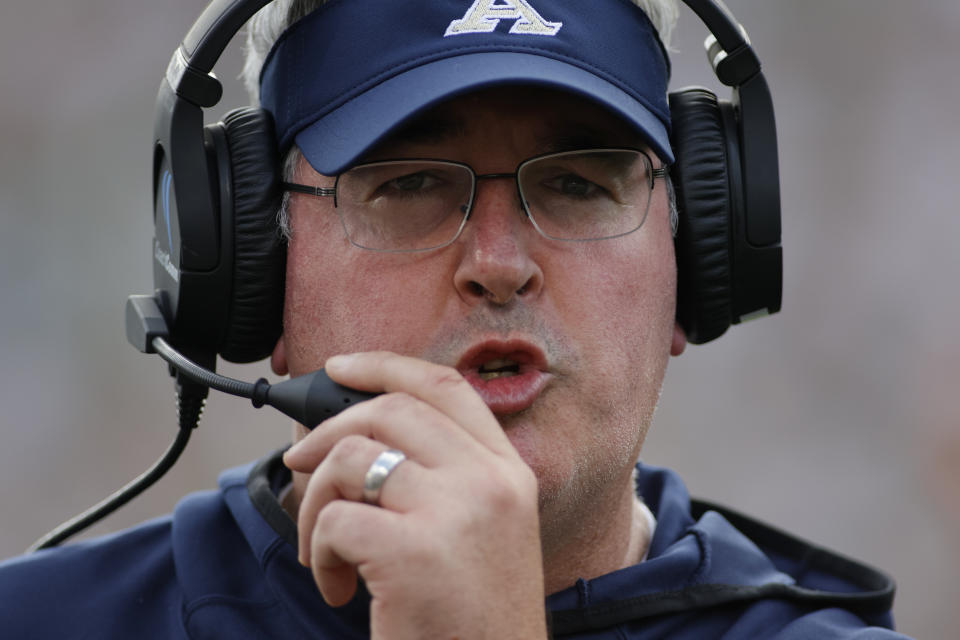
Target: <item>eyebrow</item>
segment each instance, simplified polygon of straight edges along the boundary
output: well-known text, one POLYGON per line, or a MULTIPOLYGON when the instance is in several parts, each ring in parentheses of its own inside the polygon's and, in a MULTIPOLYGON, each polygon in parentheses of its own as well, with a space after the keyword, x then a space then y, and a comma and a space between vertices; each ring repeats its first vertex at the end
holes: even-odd
POLYGON ((465 135, 467 130, 466 122, 462 119, 434 114, 415 119, 403 125, 387 137, 383 144, 387 145, 420 144, 438 144, 465 135))
MULTIPOLYGON (((386 147, 409 145, 427 145, 443 143, 468 135, 468 124, 464 119, 448 114, 431 113, 412 120, 402 125, 377 146, 386 147)), ((534 155, 593 148, 614 147, 624 146, 624 140, 615 136, 609 132, 580 122, 563 122, 562 124, 536 137, 534 155)), ((638 136, 631 140, 632 145, 645 150, 648 145, 638 136)))
MULTIPOLYGON (((622 139, 616 140, 612 138, 610 133, 586 125, 574 123, 566 123, 561 129, 555 130, 536 138, 537 154, 543 154, 593 148, 616 147, 625 146, 622 139)), ((646 147, 638 137, 633 142, 633 146, 646 147)))

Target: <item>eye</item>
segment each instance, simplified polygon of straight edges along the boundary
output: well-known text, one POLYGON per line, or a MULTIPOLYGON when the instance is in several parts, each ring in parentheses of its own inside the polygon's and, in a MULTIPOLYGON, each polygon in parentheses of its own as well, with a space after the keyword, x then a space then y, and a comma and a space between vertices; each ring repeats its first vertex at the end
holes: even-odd
POLYGON ((560 190, 565 194, 583 197, 591 194, 596 190, 600 188, 597 185, 582 177, 577 175, 567 175, 559 178, 560 190))
POLYGON ((437 178, 424 171, 399 176, 385 183, 384 188, 405 193, 415 192, 425 190, 434 186, 439 182, 437 178))
POLYGON ((572 174, 567 174, 559 175, 544 181, 543 185, 547 188, 560 194, 576 198, 588 198, 600 195, 603 190, 601 186, 579 175, 570 173, 572 174))

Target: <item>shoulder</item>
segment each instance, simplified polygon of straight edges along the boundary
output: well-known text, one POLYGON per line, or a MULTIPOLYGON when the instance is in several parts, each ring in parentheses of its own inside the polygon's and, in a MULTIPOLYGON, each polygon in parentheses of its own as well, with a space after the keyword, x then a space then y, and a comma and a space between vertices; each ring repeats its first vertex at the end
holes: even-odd
POLYGON ((738 513, 719 506, 691 500, 680 478, 674 472, 640 465, 637 474, 637 490, 657 519, 647 561, 592 580, 582 580, 573 588, 550 596, 554 634, 558 637, 583 638, 617 637, 622 638, 699 638, 712 637, 787 640, 812 638, 870 640, 905 638, 891 630, 894 582, 881 572, 738 513))
POLYGON ((122 533, 47 550, 12 559, 0 564, 0 623, 6 637, 28 638, 77 637, 143 637, 143 629, 156 629, 165 638, 185 637, 179 624, 179 616, 170 614, 179 610, 179 599, 172 555, 170 517, 149 522, 122 533))
POLYGON ((182 499, 172 514, 119 533, 14 558, 0 564, 0 637, 21 639, 75 637, 102 639, 216 637, 299 637, 293 624, 287 621, 275 589, 283 589, 291 573, 310 581, 309 571, 297 564, 295 551, 264 520, 251 501, 246 487, 250 465, 222 473, 219 490, 194 493, 182 499), (269 571, 278 575, 272 584, 267 578, 269 571))
POLYGON ((215 572, 208 550, 230 546, 230 518, 219 491, 193 493, 181 500, 174 513, 114 534, 40 551, 8 560, 0 564, 0 625, 3 637, 28 638, 79 637, 114 638, 186 638, 183 612, 191 587, 201 591, 206 585, 196 577, 215 572))

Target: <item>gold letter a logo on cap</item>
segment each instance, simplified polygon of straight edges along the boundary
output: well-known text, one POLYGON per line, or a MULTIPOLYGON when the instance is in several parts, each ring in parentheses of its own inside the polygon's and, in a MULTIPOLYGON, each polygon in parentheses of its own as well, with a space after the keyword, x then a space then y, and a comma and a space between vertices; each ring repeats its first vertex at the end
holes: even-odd
POLYGON ((445 37, 470 33, 489 33, 494 31, 501 20, 511 20, 515 21, 508 33, 513 34, 554 36, 564 24, 560 22, 549 22, 540 16, 526 0, 475 0, 462 19, 455 19, 449 25, 444 35, 445 37))

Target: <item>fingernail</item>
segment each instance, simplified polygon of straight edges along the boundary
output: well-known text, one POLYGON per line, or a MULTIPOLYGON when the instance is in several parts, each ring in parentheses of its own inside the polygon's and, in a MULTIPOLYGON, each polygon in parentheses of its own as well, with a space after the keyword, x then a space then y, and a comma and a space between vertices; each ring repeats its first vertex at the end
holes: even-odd
POLYGON ((344 354, 342 355, 338 355, 328 358, 325 364, 325 368, 327 371, 336 370, 342 370, 350 366, 355 359, 354 354, 344 354))

